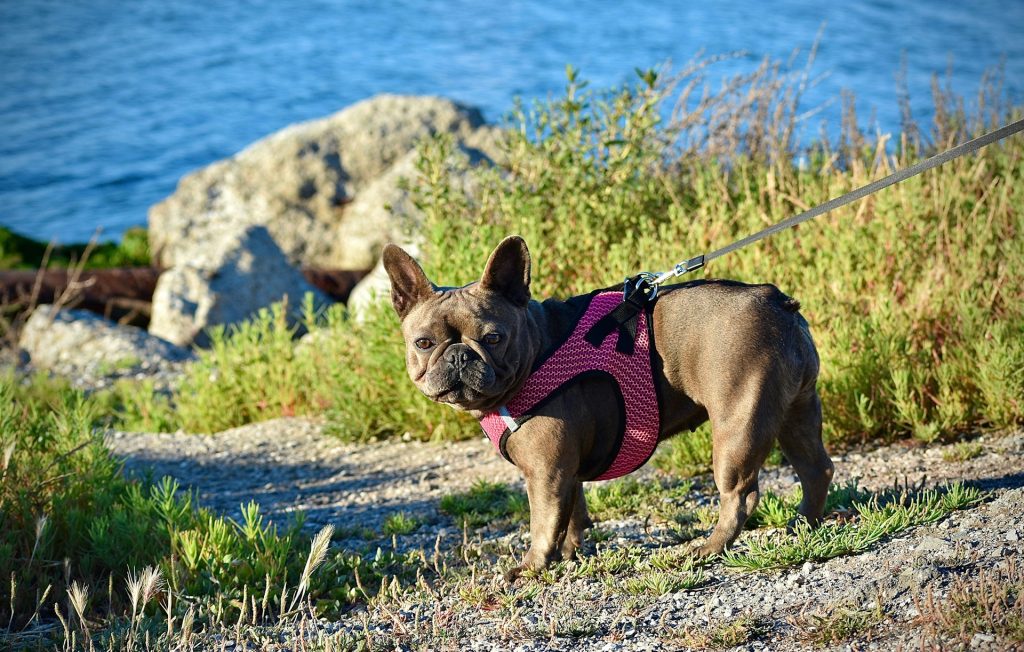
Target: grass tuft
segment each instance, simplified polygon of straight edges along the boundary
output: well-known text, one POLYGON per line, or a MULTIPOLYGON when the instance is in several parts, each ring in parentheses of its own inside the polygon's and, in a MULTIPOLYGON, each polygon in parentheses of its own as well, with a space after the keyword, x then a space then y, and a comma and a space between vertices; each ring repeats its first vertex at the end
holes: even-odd
POLYGON ((937 600, 930 586, 926 595, 914 597, 920 615, 917 622, 927 627, 923 644, 934 645, 937 649, 959 647, 975 647, 978 642, 973 639, 978 635, 984 637, 992 649, 1018 649, 1024 646, 1024 574, 1017 555, 1007 557, 1004 564, 994 569, 983 570, 972 576, 960 576, 952 582, 946 600, 937 600))
POLYGON ((821 647, 846 643, 857 637, 862 636, 884 621, 885 616, 880 601, 874 610, 853 609, 841 606, 814 613, 800 615, 790 620, 790 624, 796 628, 800 639, 811 642, 821 647))
POLYGON ((383 533, 387 535, 406 535, 411 533, 420 527, 420 521, 404 512, 397 512, 387 517, 384 522, 382 528, 383 533))
POLYGON ((980 443, 972 442, 960 442, 943 450, 942 455, 943 460, 950 462, 964 462, 979 457, 984 454, 984 448, 980 443))
POLYGON ((451 516, 459 526, 465 524, 474 527, 485 525, 497 520, 513 517, 519 519, 527 518, 529 514, 529 505, 525 493, 513 489, 505 484, 480 479, 467 491, 454 493, 442 497, 439 507, 441 511, 451 516))
POLYGON ((693 486, 691 482, 667 479, 639 480, 631 476, 611 481, 592 484, 585 488, 588 510, 593 518, 599 520, 608 520, 636 515, 640 513, 653 515, 668 520, 675 516, 690 496, 693 486))
POLYGON ((768 625, 764 620, 750 616, 741 616, 726 622, 720 622, 709 630, 699 630, 692 628, 687 628, 681 641, 686 647, 702 650, 710 649, 719 650, 733 648, 753 641, 763 637, 768 633, 768 625))
POLYGON ((827 522, 817 529, 812 529, 803 522, 798 522, 789 533, 770 532, 748 537, 741 547, 726 552, 723 556, 723 565, 729 567, 753 571, 794 566, 809 561, 822 561, 838 556, 863 552, 884 538, 912 526, 935 522, 952 512, 977 503, 986 497, 984 493, 963 483, 955 483, 946 487, 934 490, 887 492, 856 500, 851 504, 858 517, 848 522, 827 522))

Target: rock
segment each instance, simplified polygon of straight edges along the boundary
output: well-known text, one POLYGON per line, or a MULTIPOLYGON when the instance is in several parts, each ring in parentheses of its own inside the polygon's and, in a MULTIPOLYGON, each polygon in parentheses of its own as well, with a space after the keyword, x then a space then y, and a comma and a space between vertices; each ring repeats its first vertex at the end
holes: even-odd
POLYGON ((954 553, 952 545, 947 540, 932 536, 924 536, 916 547, 913 554, 915 558, 924 558, 941 560, 943 561, 951 557, 954 553))
POLYGON ((336 239, 339 244, 329 260, 330 266, 343 269, 372 269, 377 262, 384 244, 390 241, 400 241, 408 239, 408 234, 418 230, 415 209, 409 196, 409 191, 402 187, 401 180, 413 180, 418 173, 415 166, 418 152, 411 151, 384 174, 370 183, 346 209, 344 221, 338 226, 336 239))
POLYGON ((165 271, 158 280, 153 299, 150 333, 179 345, 193 343, 204 345, 209 341, 204 329, 218 325, 233 325, 250 318, 263 308, 286 297, 290 303, 289 319, 294 323, 306 294, 311 293, 317 306, 322 307, 331 302, 325 295, 308 283, 300 271, 291 264, 264 226, 251 226, 236 234, 228 233, 204 249, 197 251, 194 259, 165 271))
POLYGON ((906 568, 897 576, 897 585, 902 588, 910 589, 920 591, 924 589, 930 583, 940 578, 941 574, 937 567, 929 561, 919 559, 918 562, 906 568))
MULTIPOLYGON (((407 191, 400 187, 400 179, 413 180, 418 172, 415 167, 416 153, 412 152, 369 188, 350 207, 352 221, 347 220, 340 240, 360 244, 363 250, 372 252, 371 271, 353 289, 347 300, 348 310, 355 319, 362 321, 373 304, 390 297, 390 282, 379 258, 384 245, 389 242, 396 243, 422 262, 424 255, 422 244, 424 239, 419 229, 419 217, 407 191)), ((466 170, 482 161, 480 154, 464 148, 453 153, 449 163, 453 170, 466 170)), ((469 173, 454 178, 461 186, 460 190, 468 195, 476 193, 476 178, 469 173)), ((356 268, 367 260, 354 253, 343 260, 336 261, 335 266, 356 268)))
POLYGON ((977 649, 988 646, 996 640, 994 635, 979 632, 974 634, 969 644, 970 649, 977 649))
MULTIPOLYGON (((351 106, 329 117, 290 126, 253 144, 229 159, 222 160, 182 178, 175 193, 149 210, 149 237, 155 263, 168 268, 189 262, 196 248, 226 232, 236 232, 249 225, 265 225, 290 261, 336 268, 367 269, 376 261, 372 251, 378 239, 366 241, 367 219, 388 219, 390 213, 382 205, 402 199, 393 184, 401 174, 386 174, 397 162, 405 170, 407 157, 421 138, 438 133, 451 133, 462 148, 477 153, 479 157, 496 152, 497 129, 484 125, 480 111, 437 97, 381 95, 351 106), (360 240, 352 247, 343 239, 350 234, 360 240)), ((393 227, 390 220, 376 229, 386 238, 393 227)))
POLYGON ((192 352, 150 334, 140 328, 117 324, 86 310, 61 310, 51 304, 36 307, 20 335, 19 346, 27 355, 32 366, 68 377, 78 386, 93 387, 103 385, 97 379, 176 373, 182 364, 195 358, 192 352))

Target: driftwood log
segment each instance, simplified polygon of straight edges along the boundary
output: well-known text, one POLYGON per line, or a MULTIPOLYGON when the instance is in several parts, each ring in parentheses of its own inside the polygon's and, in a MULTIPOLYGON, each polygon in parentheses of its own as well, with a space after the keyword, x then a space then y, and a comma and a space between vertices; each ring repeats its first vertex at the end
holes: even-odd
MULTIPOLYGON (((40 304, 58 303, 70 307, 88 310, 121 323, 147 327, 150 318, 152 297, 161 269, 147 267, 86 270, 76 276, 71 270, 55 269, 42 271, 20 270, 0 271, 0 305, 6 315, 17 314, 40 304)), ((345 302, 356 283, 366 275, 369 271, 303 268, 303 274, 310 283, 337 301, 345 302)))

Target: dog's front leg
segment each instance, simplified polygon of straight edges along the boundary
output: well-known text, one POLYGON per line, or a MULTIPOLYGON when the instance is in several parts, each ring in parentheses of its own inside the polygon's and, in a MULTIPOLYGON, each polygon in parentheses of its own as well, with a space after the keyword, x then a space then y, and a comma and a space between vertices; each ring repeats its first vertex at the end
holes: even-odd
POLYGON ((581 511, 580 516, 585 517, 585 506, 579 506, 577 501, 582 499, 582 488, 577 476, 581 458, 579 430, 578 425, 569 423, 560 404, 555 402, 549 406, 556 416, 535 416, 529 423, 529 430, 525 429, 509 438, 507 450, 511 459, 521 470, 525 479, 530 508, 531 545, 521 564, 505 575, 512 580, 525 569, 539 570, 562 558, 566 546, 575 547, 580 536, 568 534, 574 511, 581 511))
POLYGON ((547 469, 527 476, 527 490, 530 506, 530 521, 531 545, 519 570, 531 569, 540 571, 553 561, 558 561, 562 555, 562 546, 565 540, 571 515, 575 506, 577 482, 575 476, 560 469, 547 469))

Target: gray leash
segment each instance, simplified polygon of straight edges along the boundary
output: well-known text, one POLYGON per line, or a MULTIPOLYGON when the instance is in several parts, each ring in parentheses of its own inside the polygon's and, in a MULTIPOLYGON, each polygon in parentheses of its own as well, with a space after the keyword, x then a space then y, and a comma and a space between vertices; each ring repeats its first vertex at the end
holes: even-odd
POLYGON ((703 267, 707 262, 765 238, 771 235, 846 205, 873 193, 943 164, 953 159, 976 151, 990 144, 1024 130, 1024 118, 924 160, 813 208, 779 222, 763 230, 710 253, 697 256, 676 264, 672 269, 659 274, 644 273, 640 276, 646 280, 652 294, 656 294, 658 287, 666 281, 703 267))

